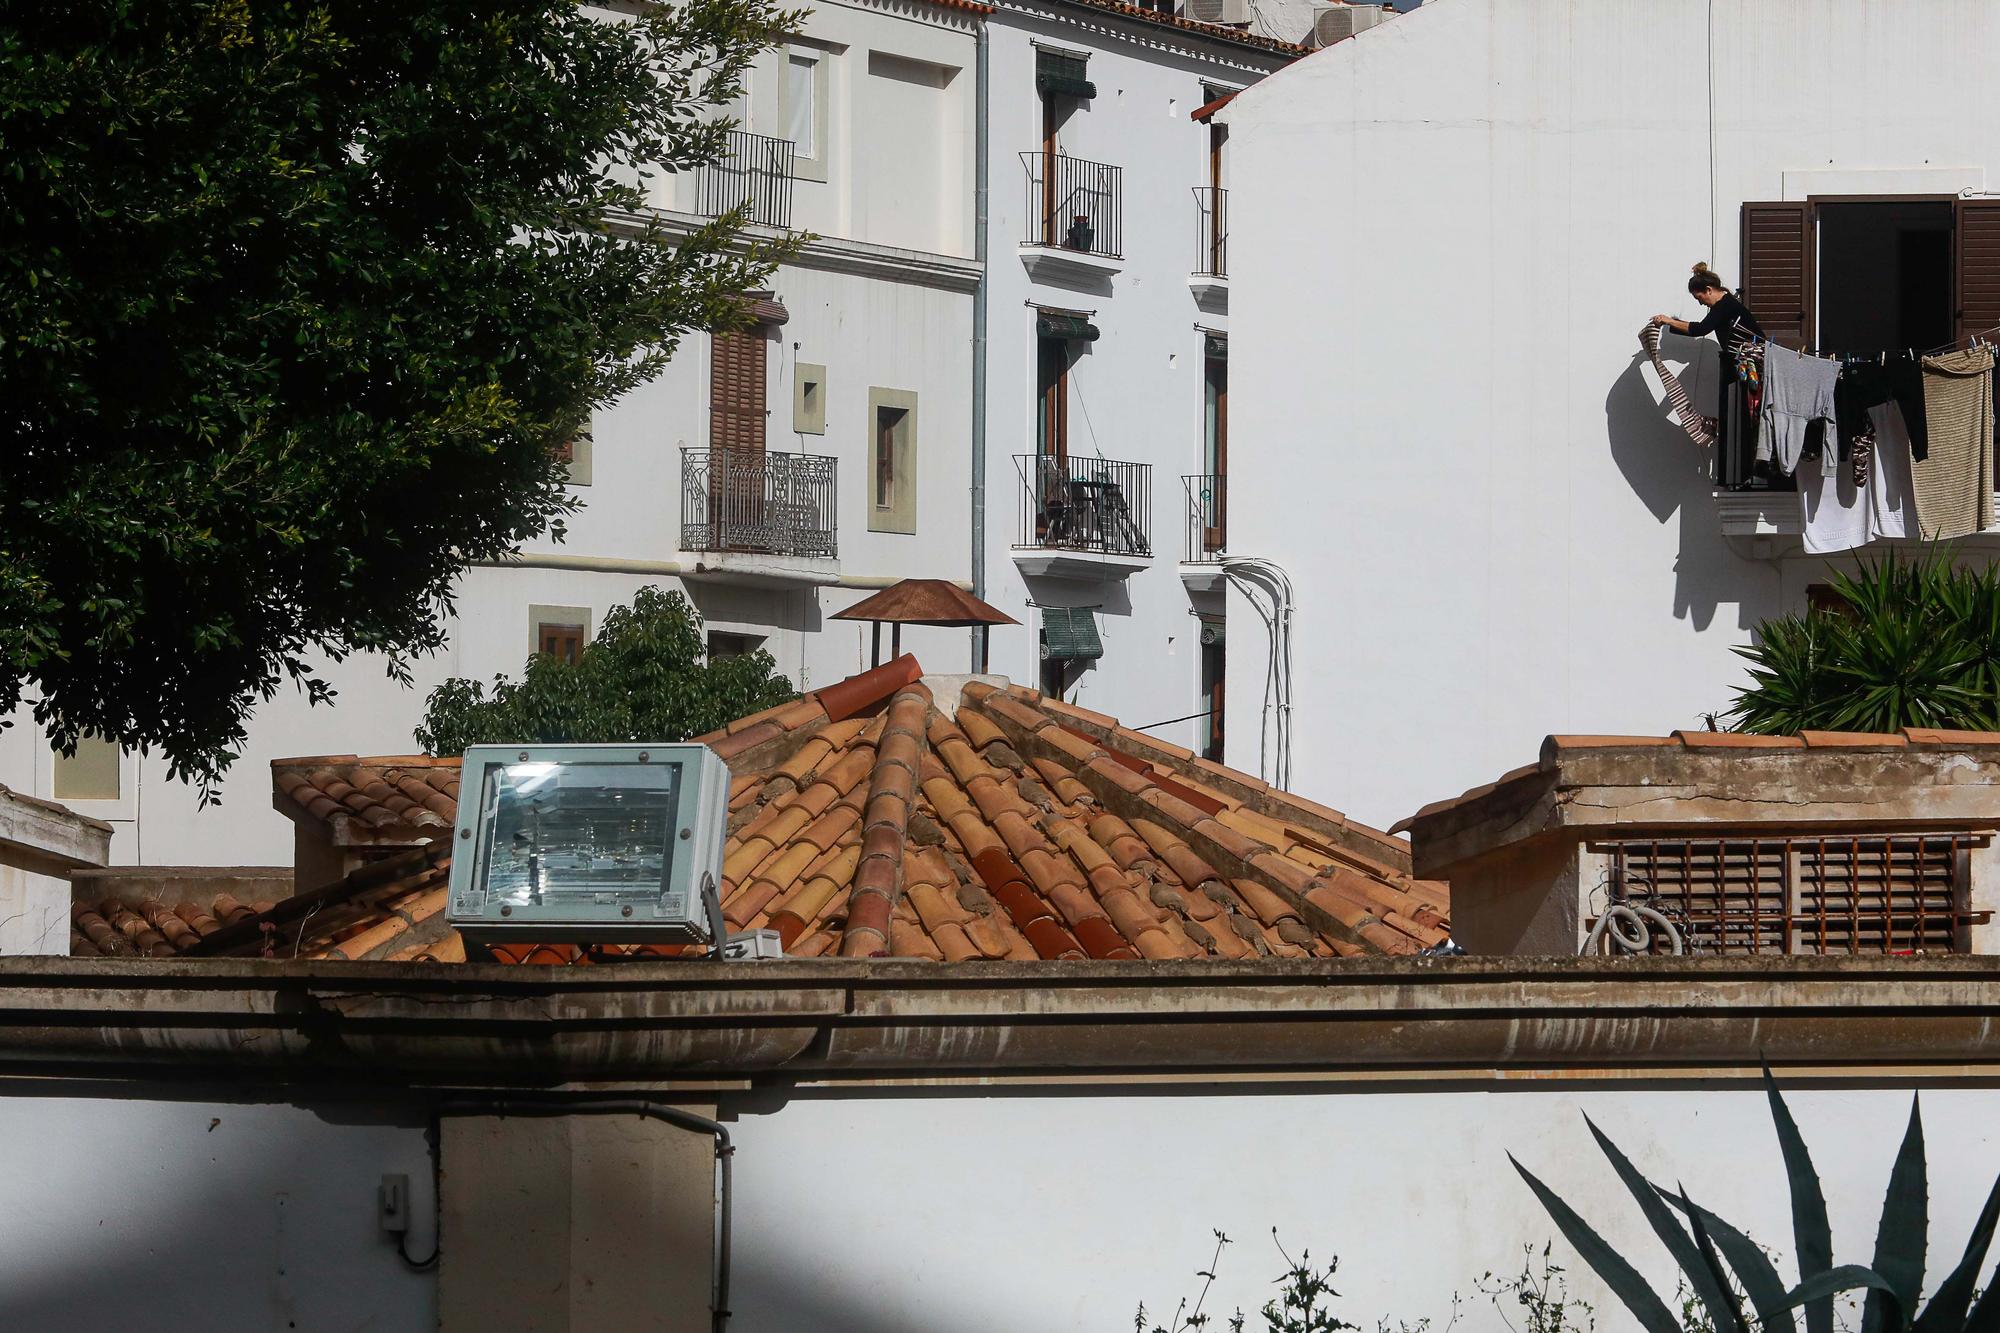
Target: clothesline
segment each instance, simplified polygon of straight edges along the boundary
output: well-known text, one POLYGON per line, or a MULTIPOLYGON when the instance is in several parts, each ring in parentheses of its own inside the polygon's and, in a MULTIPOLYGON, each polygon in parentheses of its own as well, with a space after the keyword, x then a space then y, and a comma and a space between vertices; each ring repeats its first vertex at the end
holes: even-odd
MULTIPOLYGON (((1978 342, 2000 333, 2000 324, 1967 333, 1947 343, 1921 351, 1914 349, 1904 349, 1906 354, 1912 357, 1933 356, 1959 349, 1965 344, 1978 342)), ((1847 362, 1872 358, 1879 359, 1890 354, 1884 351, 1861 353, 1829 352, 1814 348, 1797 350, 1799 355, 1817 359, 1847 362)), ((1767 336, 1744 332, 1751 346, 1772 345, 1775 341, 1767 336)))

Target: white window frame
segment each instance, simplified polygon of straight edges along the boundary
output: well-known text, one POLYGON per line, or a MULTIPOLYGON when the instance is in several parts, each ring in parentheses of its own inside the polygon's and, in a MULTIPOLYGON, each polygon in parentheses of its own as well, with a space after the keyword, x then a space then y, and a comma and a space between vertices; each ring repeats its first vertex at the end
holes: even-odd
POLYGON ((798 150, 796 141, 793 160, 793 178, 823 182, 828 181, 832 51, 798 43, 785 47, 778 80, 779 130, 788 138, 793 119, 792 92, 792 66, 795 61, 811 63, 813 153, 809 155, 798 150))

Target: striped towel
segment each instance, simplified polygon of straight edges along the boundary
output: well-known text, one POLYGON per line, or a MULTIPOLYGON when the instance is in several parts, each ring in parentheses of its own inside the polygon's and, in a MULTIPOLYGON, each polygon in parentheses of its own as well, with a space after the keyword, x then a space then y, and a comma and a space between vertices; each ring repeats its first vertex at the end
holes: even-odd
POLYGON ((1993 351, 1983 347, 1922 358, 1923 401, 1929 444, 1927 456, 1914 464, 1913 475, 1917 519, 1922 536, 1930 540, 1959 538, 1993 526, 1994 461, 1993 351))
POLYGON ((1692 399, 1673 372, 1664 364, 1659 354, 1660 328, 1649 323, 1640 330, 1639 339, 1661 383, 1668 402, 1680 426, 1696 446, 1705 447, 1715 445, 1718 434, 1718 423, 1715 418, 1703 416, 1696 410, 1692 399))

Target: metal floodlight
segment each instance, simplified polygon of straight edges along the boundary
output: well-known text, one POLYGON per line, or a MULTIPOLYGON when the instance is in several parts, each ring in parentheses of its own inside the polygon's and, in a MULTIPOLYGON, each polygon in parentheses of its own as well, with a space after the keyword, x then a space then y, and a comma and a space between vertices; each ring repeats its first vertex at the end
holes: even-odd
POLYGON ((576 943, 674 942, 719 945, 726 935, 718 899, 730 779, 726 764, 707 746, 695 744, 621 745, 475 745, 464 752, 450 879, 448 920, 470 941, 576 943))

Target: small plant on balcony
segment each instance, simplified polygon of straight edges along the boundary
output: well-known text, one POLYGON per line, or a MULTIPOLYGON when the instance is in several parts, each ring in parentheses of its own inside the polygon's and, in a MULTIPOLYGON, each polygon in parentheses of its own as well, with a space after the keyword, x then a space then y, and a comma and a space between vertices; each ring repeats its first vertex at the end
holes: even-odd
POLYGON ((1094 229, 1087 214, 1078 214, 1073 217, 1067 234, 1066 243, 1070 249, 1082 252, 1090 252, 1094 239, 1094 229))

